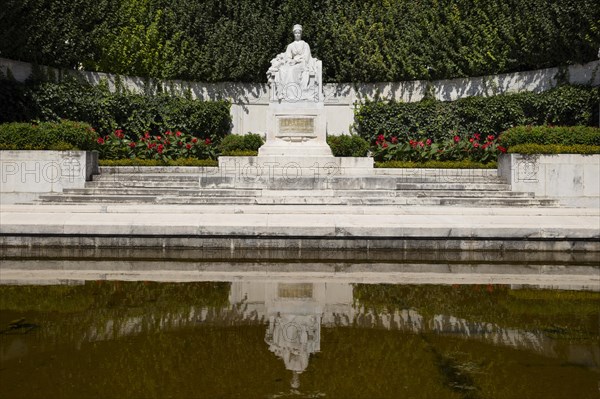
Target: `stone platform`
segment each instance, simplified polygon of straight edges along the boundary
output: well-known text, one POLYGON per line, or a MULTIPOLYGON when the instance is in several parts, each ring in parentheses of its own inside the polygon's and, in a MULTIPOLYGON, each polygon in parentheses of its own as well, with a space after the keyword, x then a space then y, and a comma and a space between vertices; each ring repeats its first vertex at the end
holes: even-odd
POLYGON ((240 249, 269 250, 275 249, 320 250, 358 250, 375 251, 379 249, 457 251, 464 250, 487 251, 521 251, 600 252, 600 210, 560 208, 535 208, 417 206, 275 205, 164 205, 135 203, 131 204, 65 204, 3 205, 0 210, 0 246, 95 248, 195 248, 204 250, 214 248, 233 250, 240 249))
MULTIPOLYGON (((600 209, 562 208, 551 198, 537 198, 531 193, 510 191, 510 185, 494 170, 372 169, 372 174, 348 176, 331 174, 306 176, 246 173, 228 169, 215 167, 102 167, 99 173, 81 189, 65 189, 60 193, 44 195, 35 203, 10 205, 2 203, 0 209, 0 247, 135 248, 171 248, 279 250, 375 250, 382 249, 432 251, 526 251, 600 252, 600 209)), ((339 161, 349 164, 363 162, 347 159, 339 161)))

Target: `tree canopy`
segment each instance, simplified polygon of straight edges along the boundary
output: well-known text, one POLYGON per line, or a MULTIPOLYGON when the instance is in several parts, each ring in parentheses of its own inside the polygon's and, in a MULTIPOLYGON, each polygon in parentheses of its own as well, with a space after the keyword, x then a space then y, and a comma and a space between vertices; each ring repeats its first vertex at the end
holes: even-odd
POLYGON ((304 38, 311 45, 314 56, 324 61, 324 79, 328 82, 364 82, 451 78, 508 72, 584 62, 596 59, 600 37, 600 8, 594 0, 269 0, 0 0, 0 56, 47 65, 167 79, 176 78, 199 81, 265 81, 269 61, 292 40, 291 28, 296 22, 304 25, 304 38))

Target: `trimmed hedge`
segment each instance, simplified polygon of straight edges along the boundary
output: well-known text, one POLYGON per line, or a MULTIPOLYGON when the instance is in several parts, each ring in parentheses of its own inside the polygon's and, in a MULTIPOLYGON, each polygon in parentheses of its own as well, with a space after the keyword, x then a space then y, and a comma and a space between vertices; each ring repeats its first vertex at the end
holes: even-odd
POLYGON ((206 159, 184 158, 180 158, 178 159, 165 161, 152 159, 130 159, 108 160, 99 160, 99 165, 102 166, 198 166, 213 167, 218 166, 218 162, 216 160, 206 159))
POLYGON ((90 124, 103 136, 117 129, 121 129, 128 133, 136 136, 148 131, 153 134, 163 133, 168 130, 178 130, 201 138, 210 137, 213 142, 219 142, 231 129, 230 103, 226 101, 206 101, 194 100, 189 96, 185 97, 162 93, 151 95, 134 94, 124 90, 110 92, 106 84, 92 85, 69 78, 59 83, 51 82, 35 82, 19 83, 6 79, 0 79, 0 94, 6 89, 6 94, 0 96, 0 110, 6 109, 9 111, 0 111, 0 122, 22 122, 31 120, 54 121, 65 119, 82 121, 90 124))
POLYGON ((437 141, 450 138, 457 134, 463 137, 469 134, 478 133, 482 135, 496 135, 512 127, 522 125, 559 125, 572 126, 576 125, 593 126, 598 122, 598 108, 600 101, 600 88, 583 86, 561 86, 539 94, 533 93, 504 94, 491 97, 471 97, 450 102, 427 100, 416 103, 386 102, 378 100, 366 102, 356 107, 354 128, 358 134, 372 144, 382 135, 388 140, 395 136, 399 139, 430 139, 437 141))
POLYGON ((237 135, 231 134, 224 137, 219 146, 219 148, 221 155, 230 156, 239 156, 256 155, 257 151, 264 143, 263 138, 258 134, 237 135))
POLYGON ((369 149, 369 143, 358 135, 341 135, 339 136, 327 136, 327 143, 330 147, 334 156, 343 157, 366 157, 369 149))
POLYGON ((517 145, 530 144, 548 145, 553 144, 565 146, 579 145, 600 146, 600 128, 595 127, 581 126, 519 126, 506 130, 499 138, 503 145, 509 148, 517 145))
POLYGON ((376 168, 420 168, 443 169, 493 169, 498 167, 496 162, 483 163, 475 162, 468 160, 464 160, 462 161, 428 161, 424 162, 398 161, 378 162, 374 163, 376 168))
POLYGON ((57 123, 51 122, 43 122, 38 124, 26 123, 12 123, 0 124, 0 150, 91 150, 95 149, 97 136, 90 125, 85 123, 63 120, 57 123))
POLYGON ((519 144, 509 148, 508 153, 531 154, 582 154, 586 155, 593 154, 600 154, 600 146, 594 145, 586 145, 578 144, 572 145, 550 144, 519 144))

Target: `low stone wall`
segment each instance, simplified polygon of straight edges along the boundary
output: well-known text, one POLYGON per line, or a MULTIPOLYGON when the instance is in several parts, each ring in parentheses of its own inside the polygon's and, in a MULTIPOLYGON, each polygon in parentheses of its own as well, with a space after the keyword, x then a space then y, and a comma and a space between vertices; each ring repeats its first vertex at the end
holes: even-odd
MULTIPOLYGON (((339 83, 323 85, 327 135, 348 134, 354 121, 354 107, 356 102, 377 97, 389 100, 408 102, 417 102, 422 100, 427 93, 432 93, 435 98, 441 101, 450 101, 473 96, 491 96, 505 93, 530 92, 542 92, 557 86, 559 76, 563 75, 570 84, 600 85, 600 61, 594 61, 581 65, 572 65, 564 69, 552 68, 495 75, 432 81, 419 80, 415 81, 368 83, 339 83)), ((232 101, 231 113, 233 124, 232 132, 237 134, 262 133, 266 131, 269 91, 266 83, 249 83, 231 82, 211 83, 179 81, 153 81, 147 78, 120 76, 97 72, 60 70, 53 68, 42 67, 48 75, 57 77, 67 74, 74 74, 94 85, 106 80, 110 89, 114 91, 117 81, 131 91, 143 93, 149 88, 161 87, 163 91, 178 93, 189 91, 193 97, 205 100, 228 99, 232 101)), ((28 63, 0 58, 0 73, 10 73, 17 81, 24 81, 33 73, 33 66, 28 63)))
POLYGON ((498 162, 498 175, 505 177, 511 186, 512 191, 520 191, 533 192, 536 196, 558 199, 562 205, 580 207, 587 207, 600 208, 600 155, 558 154, 549 155, 541 154, 532 155, 516 154, 502 154, 498 162))
POLYGON ((62 192, 64 188, 84 188, 85 182, 91 179, 92 175, 98 173, 98 157, 96 152, 76 151, 0 151, 0 195, 2 204, 16 203, 26 201, 32 201, 42 194, 62 192))

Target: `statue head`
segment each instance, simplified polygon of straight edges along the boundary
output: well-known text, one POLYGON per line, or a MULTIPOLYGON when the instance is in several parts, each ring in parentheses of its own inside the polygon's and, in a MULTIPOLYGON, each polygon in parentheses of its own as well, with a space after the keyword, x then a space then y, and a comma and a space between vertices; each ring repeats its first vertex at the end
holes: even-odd
POLYGON ((301 40, 302 30, 302 26, 298 24, 295 24, 293 28, 293 32, 295 40, 297 41, 301 40))

